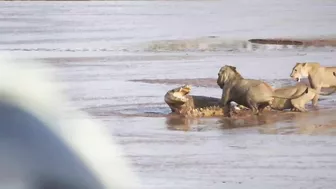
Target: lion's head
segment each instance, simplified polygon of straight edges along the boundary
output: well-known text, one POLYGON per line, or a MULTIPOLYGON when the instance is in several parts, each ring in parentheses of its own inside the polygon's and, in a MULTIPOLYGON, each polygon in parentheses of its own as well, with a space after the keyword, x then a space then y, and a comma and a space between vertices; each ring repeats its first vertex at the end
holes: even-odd
POLYGON ((298 82, 300 82, 301 78, 308 77, 308 70, 309 72, 308 64, 306 63, 296 63, 296 65, 294 66, 290 75, 290 77, 294 79, 298 82))
POLYGON ((224 65, 226 66, 221 67, 218 73, 217 83, 220 88, 223 89, 225 83, 231 80, 237 79, 236 78, 240 79, 244 78, 236 71, 236 67, 228 65, 224 65))

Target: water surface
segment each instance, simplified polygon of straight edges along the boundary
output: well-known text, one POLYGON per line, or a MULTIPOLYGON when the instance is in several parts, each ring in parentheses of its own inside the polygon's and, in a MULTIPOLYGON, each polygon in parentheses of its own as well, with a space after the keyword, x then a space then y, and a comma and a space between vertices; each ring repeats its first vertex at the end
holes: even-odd
POLYGON ((0 11, 0 52, 10 52, 19 58, 39 60, 54 66, 57 80, 68 86, 64 91, 71 99, 71 105, 89 113, 96 119, 102 120, 110 128, 132 162, 136 171, 144 182, 144 188, 242 188, 332 188, 336 183, 335 122, 335 95, 322 98, 319 111, 314 110, 308 105, 309 113, 297 113, 267 114, 263 116, 232 120, 218 117, 214 118, 187 120, 168 115, 170 110, 163 100, 164 94, 169 90, 180 85, 189 83, 194 86, 192 94, 220 97, 221 91, 214 82, 220 67, 227 64, 235 66, 244 77, 265 80, 275 87, 295 84, 288 76, 296 62, 315 61, 328 66, 335 66, 336 56, 335 47, 306 47, 290 45, 258 45, 249 43, 248 39, 261 38, 331 39, 336 37, 336 2, 331 0, 316 1, 310 0, 303 1, 295 0, 274 1, 258 0, 253 2, 244 0, 226 1, 122 1, 100 2, 1 2, 0 11))

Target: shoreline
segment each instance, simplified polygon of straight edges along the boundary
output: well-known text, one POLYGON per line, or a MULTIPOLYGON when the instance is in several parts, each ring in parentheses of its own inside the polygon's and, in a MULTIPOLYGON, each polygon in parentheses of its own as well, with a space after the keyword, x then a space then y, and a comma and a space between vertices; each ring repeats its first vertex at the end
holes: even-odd
POLYGON ((263 39, 259 38, 260 39, 249 39, 248 41, 255 44, 277 45, 291 45, 307 47, 324 47, 328 46, 332 47, 336 47, 336 39, 298 39, 292 38, 294 39, 282 38, 267 38, 263 39))

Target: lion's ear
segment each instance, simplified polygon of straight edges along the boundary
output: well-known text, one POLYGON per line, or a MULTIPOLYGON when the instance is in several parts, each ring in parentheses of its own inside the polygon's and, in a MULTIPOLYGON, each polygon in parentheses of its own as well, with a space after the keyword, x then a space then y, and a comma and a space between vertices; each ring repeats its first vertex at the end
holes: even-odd
POLYGON ((333 72, 333 75, 336 76, 336 72, 333 72))
POLYGON ((229 67, 234 70, 235 71, 236 71, 236 67, 232 66, 229 67))
POLYGON ((303 63, 302 65, 304 68, 307 64, 308 63, 303 63))

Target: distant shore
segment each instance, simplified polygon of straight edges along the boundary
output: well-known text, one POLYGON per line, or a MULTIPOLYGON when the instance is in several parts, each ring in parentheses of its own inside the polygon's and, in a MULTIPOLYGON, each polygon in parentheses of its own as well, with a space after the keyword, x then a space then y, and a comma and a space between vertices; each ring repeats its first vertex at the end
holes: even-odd
POLYGON ((263 44, 284 45, 293 45, 309 47, 308 46, 320 47, 329 46, 336 47, 336 39, 287 39, 275 38, 273 39, 251 39, 248 41, 252 43, 263 44))

